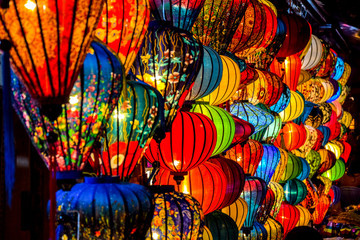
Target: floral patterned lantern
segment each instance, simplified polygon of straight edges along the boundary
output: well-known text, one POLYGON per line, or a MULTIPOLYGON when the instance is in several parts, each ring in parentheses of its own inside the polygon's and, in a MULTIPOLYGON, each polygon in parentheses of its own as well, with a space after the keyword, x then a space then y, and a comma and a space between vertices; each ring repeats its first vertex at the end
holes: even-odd
POLYGON ((304 98, 300 92, 297 92, 291 91, 290 103, 288 105, 283 111, 279 112, 279 114, 283 122, 286 122, 291 121, 299 117, 302 113, 304 109, 304 98))
POLYGON ((240 230, 238 239, 241 240, 245 240, 249 239, 256 240, 266 240, 268 236, 267 231, 264 226, 264 225, 256 221, 254 221, 253 227, 250 232, 251 233, 245 232, 247 231, 240 230))
POLYGON ((307 193, 308 192, 306 197, 300 204, 304 207, 308 209, 314 209, 317 204, 318 204, 319 198, 318 192, 315 186, 311 183, 309 179, 305 179, 303 182, 305 183, 307 189, 307 193))
POLYGON ((179 29, 174 28, 170 26, 162 26, 159 22, 153 21, 149 24, 148 30, 138 52, 137 56, 131 69, 131 73, 141 80, 156 88, 162 95, 164 99, 165 119, 167 131, 169 129, 178 109, 181 105, 191 85, 195 80, 200 69, 203 56, 201 49, 201 44, 197 41, 188 33, 179 29))
POLYGON ((326 58, 324 62, 323 61, 319 69, 319 70, 316 75, 317 77, 326 78, 330 76, 335 66, 336 61, 337 57, 337 55, 334 51, 333 49, 330 49, 326 58))
POLYGON ((281 224, 273 218, 271 217, 269 217, 264 225, 264 226, 266 230, 268 235, 267 240, 274 240, 283 239, 283 236, 284 230, 281 224))
POLYGON ((210 213, 205 216, 205 224, 210 230, 214 240, 228 240, 237 239, 238 231, 238 230, 237 226, 233 219, 226 214, 219 211, 215 211, 211 213, 210 213))
POLYGON ((342 75, 338 81, 342 86, 345 86, 350 76, 351 72, 351 68, 349 64, 345 62, 344 65, 344 71, 342 75))
POLYGON ((247 141, 251 135, 252 135, 255 130, 255 128, 249 123, 233 115, 232 115, 235 125, 235 132, 234 137, 231 144, 230 143, 229 149, 240 143, 247 141))
POLYGON ((280 207, 280 210, 276 218, 277 221, 283 226, 284 230, 284 237, 295 227, 300 217, 300 213, 298 209, 294 206, 288 203, 284 202, 283 202, 280 207))
POLYGON ((154 139, 150 142, 149 146, 145 152, 145 157, 152 163, 155 161, 159 161, 162 168, 181 174, 190 170, 196 167, 209 158, 214 150, 216 143, 216 129, 212 121, 207 117, 202 114, 180 111, 173 123, 171 127, 171 131, 166 133, 165 137, 159 144, 154 139))
POLYGON ((337 159, 335 165, 331 168, 323 173, 322 172, 322 176, 329 178, 331 181, 335 181, 341 178, 345 173, 345 162, 341 159, 337 159))
POLYGON ((261 178, 268 184, 274 173, 277 166, 278 166, 280 159, 280 152, 278 148, 272 145, 268 144, 263 144, 264 152, 263 156, 259 164, 255 174, 254 176, 261 178))
POLYGON ((325 195, 323 195, 319 197, 319 201, 315 208, 315 210, 312 214, 313 223, 316 225, 318 225, 322 223, 323 219, 324 219, 330 205, 330 200, 329 196, 325 195))
POLYGON ((306 119, 304 124, 310 126, 314 128, 318 128, 322 123, 323 118, 323 114, 319 107, 316 105, 314 105, 310 113, 306 119))
POLYGON ((222 212, 230 216, 230 217, 236 222, 239 232, 242 227, 244 223, 248 210, 248 206, 245 200, 244 199, 239 197, 234 203, 226 207, 221 209, 221 213, 222 212))
POLYGON ((278 166, 277 166, 273 175, 271 179, 272 182, 279 182, 281 178, 283 173, 286 169, 287 164, 288 160, 288 155, 287 151, 281 148, 278 148, 278 149, 280 152, 280 160, 278 166))
POLYGON ((284 191, 282 186, 278 183, 274 182, 270 182, 268 185, 268 187, 272 189, 275 195, 275 202, 271 210, 270 215, 275 218, 277 215, 280 209, 280 206, 284 198, 284 191))
POLYGON ((328 103, 323 103, 319 105, 319 107, 323 114, 323 117, 322 124, 324 124, 328 123, 331 119, 333 110, 332 109, 331 105, 328 103))
POLYGON ((148 1, 144 0, 135 1, 115 0, 114 1, 106 0, 95 34, 98 38, 108 45, 111 49, 115 51, 123 64, 127 75, 135 59, 143 40, 149 24, 150 18, 150 10, 148 1))
POLYGON ((308 163, 310 167, 309 179, 310 178, 312 178, 317 171, 320 166, 321 162, 321 156, 319 152, 312 150, 311 150, 308 155, 307 154, 306 160, 308 163))
POLYGON ((293 122, 287 122, 283 127, 280 131, 280 132, 277 138, 274 143, 275 146, 280 147, 287 150, 292 150, 300 148, 305 142, 306 140, 306 130, 303 124, 302 123, 299 125, 293 122))
POLYGON ((275 201, 275 195, 274 191, 270 188, 268 188, 266 194, 266 195, 259 209, 258 209, 256 218, 257 222, 262 223, 260 224, 265 224, 265 223, 270 215, 270 213, 274 205, 275 201))
POLYGON ((270 66, 270 71, 276 74, 280 77, 281 77, 283 82, 293 91, 296 91, 300 74, 301 65, 301 61, 299 57, 295 54, 287 57, 285 59, 282 63, 279 62, 275 59, 270 66))
POLYGON ((285 200, 289 203, 293 205, 297 205, 298 204, 305 199, 305 198, 307 194, 307 189, 305 184, 301 181, 297 179, 291 179, 293 180, 288 180, 283 187, 284 191, 285 200))
POLYGON ((279 182, 282 183, 283 183, 289 180, 294 179, 301 174, 302 170, 302 163, 300 159, 300 158, 289 152, 288 153, 288 161, 284 172, 279 182))
POLYGON ((307 226, 311 219, 311 215, 309 211, 309 210, 304 207, 300 205, 296 205, 295 207, 299 210, 300 216, 298 223, 296 224, 297 228, 299 226, 307 226))

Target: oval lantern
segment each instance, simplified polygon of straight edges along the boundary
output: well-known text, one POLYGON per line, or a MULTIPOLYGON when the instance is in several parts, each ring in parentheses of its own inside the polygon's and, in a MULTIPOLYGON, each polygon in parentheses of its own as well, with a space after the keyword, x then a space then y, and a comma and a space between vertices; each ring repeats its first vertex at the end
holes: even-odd
POLYGON ((238 199, 243 189, 245 182, 245 175, 243 170, 240 165, 236 162, 226 158, 219 156, 218 157, 214 157, 209 159, 209 163, 210 162, 218 166, 222 169, 226 176, 227 180, 227 185, 225 197, 220 207, 219 208, 221 209, 232 204, 233 203, 238 199))
POLYGON ((305 158, 309 153, 314 145, 315 145, 317 138, 317 132, 315 128, 305 125, 306 133, 306 140, 305 142, 300 148, 293 150, 293 153, 298 156, 305 158))
POLYGON ((181 107, 182 102, 186 96, 188 89, 195 80, 200 69, 203 58, 201 44, 197 41, 188 33, 174 28, 170 26, 162 26, 158 21, 152 21, 149 25, 147 32, 131 69, 131 74, 140 80, 156 88, 162 95, 164 99, 165 118, 166 128, 169 129, 179 107, 181 107))
POLYGON ((173 189, 160 189, 154 189, 155 206, 151 226, 148 231, 145 239, 153 240, 166 239, 167 236, 171 236, 175 239, 188 239, 200 237, 204 223, 202 210, 198 201, 190 195, 173 191, 173 189))
POLYGON ((186 100, 196 100, 209 94, 215 90, 219 85, 221 81, 223 72, 223 65, 222 60, 220 56, 216 51, 209 47, 203 45, 203 62, 201 63, 201 67, 192 87, 187 95, 186 100))
POLYGON ((341 124, 337 121, 333 124, 335 125, 330 126, 330 134, 329 139, 330 141, 335 139, 338 138, 341 133, 341 124))
POLYGON ((274 122, 269 125, 265 130, 261 130, 265 132, 264 133, 262 138, 262 142, 263 141, 269 144, 273 144, 278 136, 280 132, 282 125, 282 121, 278 113, 274 112, 271 112, 274 118, 274 122))
POLYGON ((234 137, 229 147, 229 149, 240 143, 244 142, 249 139, 249 138, 253 133, 255 130, 255 128, 249 123, 233 115, 232 115, 235 125, 235 132, 234 137))
MULTIPOLYGON (((144 239, 146 232, 150 226, 154 209, 153 200, 153 194, 145 187, 137 184, 127 183, 118 183, 115 178, 106 179, 102 178, 95 178, 85 177, 85 182, 77 184, 73 187, 68 194, 68 203, 66 207, 61 210, 66 214, 72 211, 79 213, 82 225, 81 238, 102 238, 123 239, 144 239), (126 221, 127 228, 123 225, 126 221)), ((74 230, 73 238, 76 238, 76 233, 74 230)))
POLYGON ((320 225, 325 217, 326 214, 330 205, 330 200, 328 196, 327 195, 323 195, 319 197, 319 201, 315 208, 315 210, 312 214, 313 224, 318 225, 320 225))
POLYGON ((298 86, 310 80, 312 76, 310 72, 309 74, 309 72, 305 70, 301 70, 300 73, 298 82, 298 86))
POLYGON ((222 212, 228 215, 234 220, 237 225, 239 232, 242 227, 244 223, 248 210, 248 206, 245 200, 244 199, 239 197, 234 203, 228 206, 221 209, 221 213, 222 212))
POLYGON ((40 107, 30 96, 26 89, 16 77, 12 78, 13 105, 22 122, 27 130, 35 147, 47 166, 50 167, 50 155, 55 155, 56 159, 56 170, 59 171, 81 170, 90 156, 93 144, 108 121, 113 110, 121 94, 123 74, 120 61, 104 44, 99 41, 95 41, 91 44, 90 51, 87 55, 79 76, 70 94, 70 102, 62 105, 61 109, 62 113, 52 125, 47 117, 41 114, 40 107), (54 143, 51 143, 46 135, 52 132, 57 133, 54 143), (51 153, 51 147, 55 147, 55 152, 51 153))
POLYGON ((341 94, 342 88, 341 84, 336 81, 333 79, 329 79, 329 81, 332 85, 334 90, 332 95, 326 102, 330 103, 335 101, 339 98, 341 94))
POLYGON ((275 171, 275 170, 279 163, 280 159, 280 152, 278 148, 272 145, 268 144, 263 144, 264 152, 264 153, 256 171, 254 176, 261 178, 266 182, 266 186, 269 183, 275 171))
POLYGON ((260 178, 256 177, 248 176, 246 178, 243 192, 241 194, 241 198, 242 198, 247 202, 248 206, 248 212, 245 221, 241 230, 245 233, 249 233, 249 232, 252 228, 255 220, 256 214, 257 211, 266 195, 267 187, 265 181, 260 178))
POLYGON ((263 145, 259 142, 254 140, 249 139, 248 141, 236 145, 232 148, 227 151, 225 157, 237 162, 243 169, 245 174, 250 175, 254 175, 256 171, 264 153, 264 149, 263 145))
POLYGON ((331 168, 323 173, 322 172, 322 176, 329 178, 331 181, 335 181, 341 178, 345 173, 345 162, 341 159, 337 159, 335 165, 331 168))
POLYGON ((305 101, 304 104, 304 109, 302 113, 299 117, 292 121, 298 124, 300 124, 300 122, 304 124, 305 124, 306 119, 308 118, 311 112, 316 105, 316 104, 313 103, 308 101, 305 101))
POLYGON ((336 162, 336 157, 334 153, 333 152, 326 149, 321 149, 317 151, 319 153, 321 158, 321 162, 320 167, 319 167, 317 172, 320 174, 328 170, 334 166, 336 162))
POLYGON ((323 136, 322 146, 324 146, 328 143, 331 132, 329 127, 323 126, 322 125, 317 128, 322 133, 324 137, 323 136))
POLYGON ((109 46, 112 50, 116 52, 122 63, 124 64, 125 72, 127 74, 134 61, 145 36, 150 20, 150 10, 148 1, 143 0, 135 1, 128 1, 122 0, 110 1, 106 0, 95 34, 98 38, 109 46), (129 11, 124 11, 125 8, 129 11))
POLYGON ((293 180, 288 180, 283 187, 284 191, 285 200, 292 205, 296 205, 303 201, 305 198, 307 194, 307 189, 305 184, 301 181, 297 179, 291 179, 293 180))
POLYGON ((280 206, 284 198, 284 191, 282 186, 278 183, 274 182, 270 182, 268 185, 268 187, 272 189, 275 195, 275 201, 271 211, 270 215, 275 218, 277 215, 280 209, 280 206))
POLYGON ((271 188, 268 188, 266 194, 266 195, 259 209, 258 209, 256 218, 257 222, 262 223, 260 224, 265 224, 265 223, 270 215, 270 213, 274 205, 275 201, 275 194, 271 188))
POLYGON ((171 131, 166 133, 165 137, 159 144, 153 138, 145 152, 145 157, 152 163, 155 161, 159 161, 161 167, 170 171, 181 173, 188 171, 199 165, 210 157, 216 145, 216 129, 212 121, 207 117, 202 114, 180 111, 174 121, 171 127, 171 131))
MULTIPOLYGON (((263 135, 264 135, 267 128, 266 128, 256 133, 251 135, 250 138, 251 139, 259 141, 262 141, 263 135)), ((264 104, 260 103, 259 103, 255 106, 271 114, 272 115, 274 120, 269 126, 275 122, 275 117, 272 113, 268 106, 264 104)))
POLYGON ((294 206, 299 210, 300 216, 298 223, 296 224, 297 228, 299 226, 307 226, 311 219, 311 215, 309 211, 309 210, 304 207, 300 205, 296 205, 298 206, 294 206))
POLYGON ((304 109, 304 99, 301 93, 297 92, 291 91, 290 103, 288 105, 283 111, 279 112, 279 114, 283 122, 286 122, 291 121, 295 119, 301 115, 304 109))
POLYGON ((238 239, 241 240, 245 240, 249 239, 256 240, 266 240, 268 236, 267 235, 267 231, 264 226, 264 225, 256 221, 255 221, 253 225, 253 227, 250 232, 248 232, 241 230, 239 231, 239 235, 238 239))
POLYGON ((203 233, 203 238, 201 239, 206 240, 213 240, 213 239, 210 229, 206 226, 204 226, 203 233))
POLYGON ((297 179, 301 181, 302 181, 307 178, 309 177, 310 171, 310 166, 309 164, 304 158, 300 157, 300 159, 302 163, 302 171, 298 177, 297 175, 297 179))
POLYGON ((219 211, 215 211, 211 213, 210 213, 205 216, 205 224, 209 229, 211 233, 214 240, 230 240, 237 239, 238 231, 238 230, 237 226, 233 219, 226 214, 219 211))
POLYGON ((320 70, 322 66, 326 60, 328 55, 330 51, 330 45, 321 39, 320 40, 320 41, 322 45, 322 52, 321 57, 319 63, 315 65, 315 66, 308 70, 314 77, 320 70))
POLYGON ((274 143, 275 146, 280 147, 287 150, 292 150, 300 148, 305 142, 306 140, 306 130, 303 124, 302 123, 299 125, 293 122, 288 122, 283 126, 274 143))
POLYGON ((350 76, 351 72, 351 68, 349 64, 345 62, 344 65, 344 71, 342 75, 338 81, 342 86, 345 86, 350 76))
POLYGON ((270 106, 270 110, 271 110, 278 113, 281 112, 289 105, 291 96, 291 92, 288 86, 285 84, 283 87, 283 91, 279 99, 274 105, 270 106))
POLYGON ((174 185, 176 191, 191 195, 198 200, 202 208, 205 215, 215 210, 219 209, 223 202, 226 194, 227 186, 227 179, 225 174, 221 168, 212 163, 208 162, 204 162, 204 163, 193 169, 189 171, 187 175, 184 176, 184 180, 178 185, 171 175, 171 172, 167 170, 161 169, 156 177, 156 181, 155 184, 160 185, 174 185))
POLYGON ((298 176, 299 176, 302 171, 302 163, 300 159, 300 158, 289 152, 288 153, 288 161, 284 172, 279 182, 282 183, 283 183, 289 180, 294 179, 298 176))
POLYGON ((318 77, 326 78, 329 77, 333 70, 334 69, 337 57, 337 55, 330 47, 330 50, 327 55, 325 61, 321 64, 317 73, 316 74, 317 78, 318 77))
POLYGON ((283 202, 280 207, 279 213, 278 214, 276 218, 277 221, 283 226, 284 230, 284 237, 294 228, 299 220, 300 216, 300 213, 298 209, 294 206, 288 203, 284 202, 283 202))
POLYGON ((301 67, 301 61, 299 57, 295 54, 287 57, 285 59, 282 63, 279 63, 275 58, 274 60, 270 66, 270 71, 276 74, 280 77, 282 78, 283 83, 284 83, 288 86, 291 91, 296 91, 299 79, 301 67))
POLYGON ((272 182, 279 182, 281 178, 284 171, 285 171, 288 160, 288 156, 287 151, 281 148, 278 148, 278 149, 280 152, 280 160, 278 166, 277 166, 273 175, 271 179, 272 182))
POLYGON ((66 103, 72 90, 88 51, 91 43, 94 38, 94 32, 100 17, 104 1, 98 0, 93 1, 87 0, 81 2, 75 1, 47 1, 39 3, 30 2, 28 3, 21 0, 11 1, 8 8, 0 13, 0 38, 4 40, 9 40, 12 46, 10 50, 11 65, 16 74, 21 80, 32 97, 38 101, 46 113, 56 108, 57 113, 61 115, 61 109, 60 105, 66 103))
POLYGON ((267 240, 276 240, 283 239, 284 230, 281 224, 273 218, 271 217, 270 216, 264 225, 264 226, 267 231, 268 235, 267 240))
POLYGON ((313 35, 311 35, 311 43, 308 51, 302 59, 301 62, 301 69, 305 70, 309 70, 318 65, 321 59, 323 51, 323 47, 321 42, 319 38, 317 36, 313 35))
POLYGON ((214 156, 226 150, 231 144, 235 134, 235 124, 233 119, 231 115, 227 111, 223 109, 218 107, 205 104, 196 104, 192 106, 191 112, 200 113, 210 118, 210 120, 214 123, 216 130, 216 144, 211 156, 214 156))

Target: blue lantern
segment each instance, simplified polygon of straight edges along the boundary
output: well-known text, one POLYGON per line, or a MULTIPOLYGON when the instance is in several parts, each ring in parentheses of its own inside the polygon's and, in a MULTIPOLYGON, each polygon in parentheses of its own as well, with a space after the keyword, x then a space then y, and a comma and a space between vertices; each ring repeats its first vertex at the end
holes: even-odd
POLYGON ((317 129, 321 131, 323 133, 324 137, 323 141, 322 142, 322 146, 324 146, 328 143, 331 132, 329 127, 323 126, 319 126, 317 129))
POLYGON ((267 231, 264 226, 265 225, 258 223, 260 222, 255 221, 253 225, 253 229, 250 232, 250 234, 246 234, 243 230, 240 230, 239 233, 238 239, 241 240, 249 240, 247 239, 256 240, 264 240, 268 239, 268 235, 267 231))
POLYGON ((301 181, 302 181, 309 177, 310 171, 310 166, 308 162, 304 158, 300 157, 299 157, 302 163, 302 170, 300 174, 296 178, 301 181))
POLYGON ((278 113, 282 112, 289 104, 290 102, 291 93, 289 87, 285 84, 284 83, 284 88, 282 94, 279 99, 274 105, 270 106, 270 110, 271 110, 278 113))
POLYGON ((343 59, 338 56, 337 59, 337 61, 334 69, 330 77, 335 80, 339 80, 342 75, 343 75, 345 68, 345 64, 343 60, 343 59))
POLYGON ((314 107, 315 106, 317 106, 318 105, 309 101, 305 101, 304 108, 304 109, 301 115, 297 118, 292 121, 295 122, 295 123, 300 125, 300 123, 306 124, 305 123, 306 119, 307 119, 314 107))
POLYGON ((342 85, 338 82, 332 79, 329 79, 330 83, 332 83, 332 84, 334 88, 334 93, 331 98, 326 101, 328 103, 330 103, 336 100, 340 97, 342 90, 342 85))
POLYGON ((256 171, 255 176, 263 179, 266 183, 266 185, 269 183, 275 171, 275 170, 279 163, 281 157, 280 152, 278 148, 272 145, 268 144, 263 144, 264 152, 263 156, 256 171))

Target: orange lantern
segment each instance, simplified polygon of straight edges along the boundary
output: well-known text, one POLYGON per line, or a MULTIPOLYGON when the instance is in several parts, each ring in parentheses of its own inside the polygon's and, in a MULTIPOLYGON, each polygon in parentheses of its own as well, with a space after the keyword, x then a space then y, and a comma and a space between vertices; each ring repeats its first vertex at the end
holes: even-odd
POLYGON ((280 181, 284 171, 285 171, 288 161, 288 156, 287 151, 281 148, 278 148, 280 152, 280 160, 278 165, 277 168, 276 168, 271 180, 273 182, 278 182, 280 181))
POLYGON ((290 151, 296 149, 300 147, 305 143, 306 139, 306 130, 303 124, 301 122, 300 125, 299 125, 293 122, 287 122, 283 127, 280 131, 280 132, 277 138, 274 143, 274 145, 280 148, 282 148, 290 151))
POLYGON ((308 71, 304 70, 301 70, 300 73, 298 83, 298 85, 302 85, 301 84, 306 82, 311 79, 311 75, 308 71))
POLYGON ((336 157, 334 153, 333 152, 326 149, 321 149, 317 151, 320 154, 321 160, 320 166, 318 170, 316 171, 320 174, 328 170, 334 166, 336 162, 336 157))
POLYGON ((330 197, 326 195, 323 195, 319 197, 319 201, 315 208, 315 210, 312 215, 313 222, 316 226, 317 225, 321 224, 329 208, 330 204, 330 197))
POLYGON ((301 61, 299 57, 295 54, 287 57, 286 57, 284 61, 280 63, 278 60, 274 59, 274 60, 270 66, 270 71, 276 74, 280 77, 281 77, 283 81, 292 91, 296 91, 301 71, 301 61))
POLYGON ((221 209, 221 213, 222 212, 230 216, 236 223, 238 227, 239 232, 244 223, 245 219, 247 215, 248 210, 248 206, 245 200, 244 199, 239 197, 234 203, 226 207, 221 209))
POLYGON ((307 226, 309 222, 311 219, 311 215, 309 211, 309 210, 304 207, 300 205, 296 205, 295 207, 299 210, 300 214, 300 217, 298 223, 297 222, 296 226, 307 226))
POLYGON ((300 212, 299 211, 296 207, 286 202, 282 202, 279 212, 276 218, 276 220, 280 222, 284 229, 284 237, 294 228, 299 220, 300 216, 300 212))

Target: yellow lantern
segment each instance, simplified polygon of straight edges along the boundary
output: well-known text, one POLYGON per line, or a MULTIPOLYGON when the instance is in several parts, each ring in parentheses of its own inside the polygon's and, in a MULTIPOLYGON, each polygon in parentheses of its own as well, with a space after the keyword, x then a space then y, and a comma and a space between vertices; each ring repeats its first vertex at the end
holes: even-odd
POLYGON ((277 167, 276 168, 271 180, 273 182, 274 182, 278 183, 280 180, 282 176, 284 171, 285 171, 288 160, 288 156, 287 151, 281 148, 278 148, 280 152, 280 160, 277 167))
POLYGON ((318 186, 318 189, 319 195, 328 195, 328 194, 330 190, 332 185, 332 181, 327 177, 323 176, 317 176, 316 178, 322 182, 323 184, 323 188, 319 188, 318 186))
POLYGON ((339 119, 339 122, 343 124, 348 128, 349 128, 351 123, 353 119, 352 115, 348 112, 347 111, 343 111, 343 115, 340 121, 339 119))
POLYGON ((222 61, 223 67, 222 77, 219 86, 211 93, 198 101, 202 101, 209 102, 210 105, 218 105, 225 102, 231 98, 236 92, 240 83, 241 79, 241 75, 240 69, 238 65, 235 61, 228 57, 223 55, 220 55, 222 61))
POLYGON ((267 232, 267 240, 276 240, 283 239, 284 230, 282 225, 278 221, 271 217, 269 217, 265 223, 264 226, 267 232))
POLYGON ((350 87, 346 85, 344 85, 342 89, 342 91, 339 98, 338 99, 338 100, 340 104, 344 104, 345 101, 350 91, 350 87))
POLYGON ((334 153, 337 160, 338 159, 339 159, 341 155, 341 149, 339 145, 331 141, 332 142, 328 142, 325 146, 325 150, 326 149, 334 153))
POLYGON ((298 85, 300 85, 306 82, 311 79, 311 75, 308 71, 304 70, 301 70, 300 73, 298 83, 298 85))
POLYGON ((300 214, 300 217, 298 222, 297 222, 296 226, 307 226, 309 222, 311 219, 311 215, 308 209, 300 205, 296 205, 295 207, 299 210, 300 214))
POLYGON ((286 108, 284 110, 279 113, 279 115, 283 122, 288 122, 293 120, 299 117, 302 113, 304 109, 304 98, 300 95, 301 93, 290 91, 291 93, 290 102, 286 108))
POLYGON ((213 237, 209 228, 205 226, 204 225, 203 234, 203 240, 213 240, 213 237))
POLYGON ((284 198, 284 192, 283 188, 279 183, 273 182, 269 182, 268 187, 269 188, 274 192, 275 198, 274 204, 270 213, 270 214, 273 218, 277 218, 276 217, 280 209, 281 204, 284 198))
POLYGON ((267 0, 259 0, 260 3, 264 4, 270 8, 271 9, 272 9, 276 17, 278 15, 276 7, 271 2, 267 0))
POLYGON ((330 81, 326 80, 321 80, 323 81, 320 80, 322 85, 324 89, 324 94, 322 98, 321 98, 319 103, 323 103, 330 99, 333 96, 334 92, 334 88, 332 84, 331 85, 330 81))
POLYGON ((246 218, 248 210, 248 206, 246 202, 243 198, 239 197, 235 202, 230 205, 226 207, 221 209, 221 213, 222 212, 230 216, 235 222, 239 230, 239 232, 242 227, 246 218))
POLYGON ((342 75, 338 81, 342 86, 345 86, 350 76, 351 72, 351 68, 349 64, 345 62, 344 67, 344 71, 342 75))

